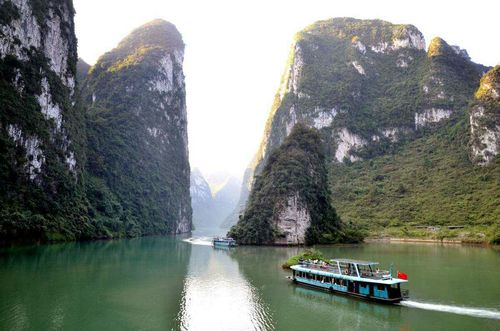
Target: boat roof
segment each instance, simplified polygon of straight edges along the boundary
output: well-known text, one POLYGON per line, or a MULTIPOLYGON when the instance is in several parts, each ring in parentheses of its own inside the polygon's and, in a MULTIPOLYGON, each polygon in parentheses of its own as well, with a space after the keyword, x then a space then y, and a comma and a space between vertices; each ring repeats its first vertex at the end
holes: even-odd
POLYGON ((308 272, 308 273, 345 279, 349 280, 366 282, 371 283, 391 285, 401 283, 406 283, 409 281, 407 280, 392 277, 387 279, 374 279, 362 277, 353 276, 349 275, 338 274, 331 271, 324 270, 311 269, 301 265, 294 265, 290 267, 292 270, 308 272))
POLYGON ((341 259, 333 259, 329 260, 332 261, 342 263, 347 263, 361 265, 376 265, 380 264, 377 262, 360 260, 348 259, 339 258, 341 259))

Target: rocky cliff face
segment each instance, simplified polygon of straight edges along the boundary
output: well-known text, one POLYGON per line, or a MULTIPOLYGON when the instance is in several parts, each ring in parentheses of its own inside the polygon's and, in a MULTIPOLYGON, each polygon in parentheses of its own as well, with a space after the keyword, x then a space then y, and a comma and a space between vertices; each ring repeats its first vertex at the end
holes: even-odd
POLYGON ((334 163, 356 162, 393 151, 397 146, 445 123, 456 121, 463 114, 485 68, 470 61, 465 51, 438 38, 433 39, 426 53, 424 38, 420 31, 412 25, 396 25, 378 20, 359 20, 348 18, 337 18, 315 23, 297 34, 282 79, 281 86, 275 98, 260 147, 246 174, 246 180, 242 188, 240 208, 244 206, 248 191, 252 187, 254 175, 259 174, 271 151, 281 145, 296 123, 303 123, 320 131, 325 140, 327 148, 327 159, 334 163))
POLYGON ((0 218, 2 225, 1 237, 49 237, 65 231, 71 234, 82 229, 78 217, 79 189, 77 183, 81 174, 83 154, 84 134, 81 129, 83 111, 76 105, 75 82, 77 53, 73 19, 74 11, 71 0, 56 1, 2 0, 0 5, 0 162, 2 169, 0 173, 0 203, 2 207, 0 218))
POLYGON ((160 20, 155 20, 135 30, 114 49, 103 55, 90 70, 84 86, 84 99, 89 108, 88 130, 89 134, 88 170, 91 175, 103 181, 133 215, 128 221, 130 227, 143 234, 158 233, 183 233, 191 230, 191 200, 189 191, 190 173, 188 154, 187 126, 184 75, 182 68, 184 53, 184 46, 181 36, 173 24, 160 20))
POLYGON ((36 108, 47 125, 51 126, 48 131, 42 129, 32 133, 20 119, 26 115, 20 108, 16 110, 12 100, 4 100, 3 117, 11 117, 3 120, 3 132, 8 134, 17 146, 26 149, 24 167, 31 180, 40 182, 42 178, 42 168, 48 161, 43 151, 46 145, 50 145, 57 139, 61 139, 59 148, 65 156, 63 160, 70 171, 75 171, 76 163, 68 130, 71 125, 69 117, 75 102, 74 93, 75 84, 76 40, 74 33, 73 18, 74 12, 71 1, 48 1, 45 6, 35 6, 32 1, 24 0, 4 1, 0 4, 1 25, 0 34, 0 57, 2 61, 4 93, 11 97, 17 96, 24 103, 21 99, 34 96, 37 102, 30 105, 36 108), (47 134, 51 137, 47 140, 40 136, 47 134))
POLYGON ((104 55, 92 69, 81 60, 77 62, 73 1, 0 0, 0 188, 0 243, 12 241, 47 241, 104 238, 169 233, 183 233, 191 230, 191 216, 184 77, 182 67, 184 46, 181 36, 172 24, 162 21, 154 21, 136 30, 115 49, 104 55))
POLYGON ((500 149, 500 66, 498 65, 484 75, 482 79, 479 87, 475 94, 474 104, 470 111, 471 155, 473 161, 480 165, 487 165, 493 162, 495 158, 498 154, 500 149))
POLYGON ((236 225, 232 227, 228 235, 233 236, 240 244, 282 244, 289 245, 337 242, 352 239, 346 237, 340 220, 330 203, 330 193, 328 187, 327 172, 321 137, 315 129, 310 129, 301 124, 297 124, 281 146, 274 150, 266 161, 263 171, 257 178, 251 192, 248 206, 236 225))

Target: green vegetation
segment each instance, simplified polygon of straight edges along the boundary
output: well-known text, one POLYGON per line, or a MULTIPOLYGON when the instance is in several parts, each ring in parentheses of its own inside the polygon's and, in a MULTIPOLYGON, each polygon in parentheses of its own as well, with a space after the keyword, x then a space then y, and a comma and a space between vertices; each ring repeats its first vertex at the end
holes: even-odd
MULTIPOLYGON (((156 78, 158 59, 182 44, 182 38, 173 25, 162 21, 154 21, 130 36, 116 51, 123 55, 139 43, 158 44, 154 51, 141 53, 141 58, 112 72, 95 70, 84 85, 81 80, 87 77, 89 66, 82 61, 78 63, 78 92, 74 93, 51 68, 50 61, 39 48, 22 48, 26 61, 7 54, 0 59, 0 218, 0 244, 15 242, 40 242, 108 238, 177 232, 180 220, 190 225, 189 172, 183 128, 185 103, 183 86, 168 96, 172 103, 164 107, 164 112, 149 111, 166 97, 147 90, 149 80, 156 78), (41 81, 45 79, 48 83, 51 101, 60 107, 63 119, 61 130, 57 129, 54 121, 43 116, 37 97, 43 93, 41 81), (154 143, 149 140, 148 127, 159 127, 168 134, 169 143, 161 150, 150 148, 154 143), (29 178, 29 163, 34 161, 23 142, 35 141, 43 156, 38 156, 38 161, 43 161, 40 170, 29 178), (94 106, 91 91, 99 90, 100 100, 94 106), (67 160, 73 155, 76 167, 70 171, 67 160), (165 111, 173 120, 166 124, 159 117, 165 118, 165 111), (12 138, 13 127, 19 138, 17 142, 12 138), (81 103, 80 92, 86 99, 86 104, 81 103), (125 89, 134 85, 134 94, 125 89), (141 116, 134 112, 138 109, 142 110, 141 116)), ((74 12, 71 1, 49 1, 31 0, 29 4, 41 29, 42 39, 46 37, 49 20, 55 15, 60 18, 62 33, 68 48, 60 51, 67 52, 67 78, 77 76, 77 58, 73 19, 74 12)), ((18 8, 10 1, 4 1, 0 6, 0 25, 7 25, 14 19, 19 19, 18 8)), ((109 52, 102 59, 108 59, 107 65, 100 61, 97 69, 114 65, 113 58, 117 53, 109 52)), ((178 65, 173 67, 174 75, 182 75, 182 68, 178 65)), ((11 42, 16 45, 22 42, 14 38, 11 42)))
POLYGON ((165 56, 171 56, 173 80, 182 75, 182 69, 171 54, 173 50, 182 50, 183 46, 180 35, 172 24, 158 20, 135 30, 114 49, 103 56, 89 72, 84 85, 83 96, 87 106, 88 160, 86 169, 93 185, 87 192, 91 192, 92 214, 96 221, 104 224, 114 232, 128 236, 175 233, 180 222, 190 222, 191 214, 189 190, 189 168, 185 143, 185 98, 183 85, 173 86, 171 91, 160 92, 150 86, 161 77, 162 68, 158 65, 165 56))
MULTIPOLYGON (((17 7, 9 0, 7 0, 0 4, 0 25, 7 25, 13 20, 19 19, 19 11, 17 7)), ((0 32, 0 37, 2 36, 2 32, 0 32)))
POLYGON ((486 101, 496 106, 500 106, 500 102, 498 97, 494 98, 492 94, 492 88, 497 88, 500 84, 500 65, 497 65, 486 74, 482 77, 480 85, 478 89, 475 94, 475 98, 486 101))
POLYGON ((282 264, 282 268, 287 269, 291 267, 293 265, 297 265, 299 262, 299 260, 318 260, 328 262, 328 261, 323 255, 320 251, 313 249, 308 249, 297 255, 290 257, 287 261, 282 264))
POLYGON ((291 196, 298 195, 299 203, 309 212, 311 225, 307 230, 305 239, 306 244, 323 243, 336 243, 346 241, 359 241, 359 235, 354 231, 348 230, 347 226, 343 224, 330 203, 330 194, 327 184, 327 174, 322 142, 318 132, 299 123, 294 128, 283 144, 272 153, 267 162, 261 175, 257 176, 250 198, 248 206, 244 214, 237 224, 231 228, 228 235, 235 238, 240 244, 271 244, 284 235, 276 224, 282 204, 291 196))
POLYGON ((478 167, 473 165, 468 158, 467 146, 469 141, 467 118, 464 117, 455 124, 447 125, 399 148, 392 154, 350 164, 331 164, 330 169, 330 186, 334 203, 344 219, 355 222, 372 235, 431 238, 438 239, 442 237, 476 241, 486 241, 491 227, 498 223, 500 219, 499 191, 500 177, 499 161, 487 167, 478 167), (414 228, 425 225, 443 227, 439 231, 414 228), (445 230, 447 225, 465 225, 465 229, 445 230))
MULTIPOLYGON (((26 49, 21 49, 28 60, 24 61, 8 54, 0 60, 0 188, 0 203, 2 207, 0 213, 0 243, 13 240, 26 241, 70 240, 88 238, 92 231, 85 213, 87 205, 82 184, 80 163, 84 156, 85 132, 81 128, 83 113, 81 107, 71 105, 75 100, 70 91, 50 68, 49 61, 40 50, 34 48, 26 49), (42 93, 41 79, 46 79, 50 88, 52 101, 58 104, 64 116, 63 130, 57 131, 53 120, 44 118, 35 96, 42 93), (37 141, 44 159, 41 171, 32 181, 26 174, 29 161, 33 161, 33 155, 28 155, 24 145, 15 142, 9 135, 9 130, 14 127, 20 132, 23 140, 30 139, 37 141), (78 164, 73 172, 69 171, 66 161, 69 151, 73 152, 78 164)), ((72 21, 73 15, 72 7, 58 7, 63 5, 54 1, 45 1, 43 5, 36 1, 31 2, 36 15, 45 18, 48 14, 48 5, 52 6, 63 22, 72 21)), ((76 58, 76 39, 73 29, 66 29, 69 76, 74 74, 73 62, 76 58)), ((0 12, 0 24, 9 24, 11 19, 20 19, 18 10, 11 1, 3 2, 0 12)), ((14 39, 12 44, 19 44, 19 40, 14 39)))
MULTIPOLYGON (((455 49, 440 38, 433 39, 428 52, 414 47, 393 48, 395 39, 411 39, 422 34, 413 26, 393 24, 378 20, 360 20, 349 18, 336 18, 314 23, 296 35, 282 83, 285 87, 290 85, 288 72, 293 68, 299 75, 295 79, 296 91, 288 89, 284 95, 277 94, 266 126, 265 137, 252 168, 258 177, 271 153, 265 154, 261 151, 273 151, 284 142, 289 124, 300 121, 310 126, 317 126, 318 114, 331 113, 335 110, 335 118, 328 124, 320 123, 320 132, 325 143, 332 200, 343 220, 361 226, 364 233, 371 235, 407 237, 457 238, 473 241, 486 241, 495 236, 492 227, 500 219, 498 203, 498 162, 484 168, 476 166, 469 160, 470 144, 481 144, 478 139, 470 140, 469 113, 472 98, 486 67, 471 62, 466 53, 455 49), (335 159, 340 141, 338 132, 345 129, 362 145, 351 149, 341 164, 335 159), (432 120, 417 125, 417 118, 427 110, 451 113, 449 119, 436 123, 432 120), (440 230, 423 230, 416 225, 441 225, 440 230), (466 225, 465 229, 448 230, 445 225, 466 225), (297 69, 292 67, 297 60, 302 65, 297 69), (350 156, 364 161, 351 162, 350 156), (364 68, 360 73, 353 63, 364 68)), ((488 115, 480 119, 482 127, 495 128, 499 106, 482 98, 480 102, 488 115)), ((479 88, 475 96, 487 94, 487 90, 479 88)), ((482 78, 490 82, 495 73, 490 72, 490 78, 482 78)))

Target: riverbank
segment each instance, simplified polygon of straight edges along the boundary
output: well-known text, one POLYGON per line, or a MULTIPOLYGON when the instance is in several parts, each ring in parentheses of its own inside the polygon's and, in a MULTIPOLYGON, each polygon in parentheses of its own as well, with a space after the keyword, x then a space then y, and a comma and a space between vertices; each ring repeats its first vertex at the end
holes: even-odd
POLYGON ((457 244, 459 245, 464 244, 468 244, 483 245, 485 246, 489 244, 483 242, 472 242, 455 239, 433 239, 427 238, 429 239, 415 238, 406 238, 384 237, 369 237, 364 240, 365 243, 378 243, 382 242, 393 243, 430 243, 457 244))
POLYGON ((390 227, 379 229, 369 229, 365 238, 365 242, 375 241, 396 242, 410 242, 433 243, 460 244, 489 245, 498 245, 500 242, 500 227, 493 225, 488 226, 482 225, 439 226, 433 225, 425 226, 420 225, 416 226, 390 227))

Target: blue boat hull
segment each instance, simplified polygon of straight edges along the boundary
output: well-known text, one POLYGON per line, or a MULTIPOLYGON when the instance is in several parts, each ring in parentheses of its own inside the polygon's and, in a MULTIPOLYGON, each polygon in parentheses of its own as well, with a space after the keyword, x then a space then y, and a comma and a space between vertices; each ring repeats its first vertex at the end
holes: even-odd
POLYGON ((214 241, 213 244, 214 246, 223 247, 234 247, 237 245, 233 242, 219 241, 214 241))
POLYGON ((366 300, 389 304, 393 304, 398 303, 404 299, 402 297, 396 298, 384 298, 367 295, 351 292, 348 291, 347 286, 342 286, 334 284, 322 283, 317 281, 313 281, 305 278, 300 277, 296 277, 292 279, 294 283, 304 286, 312 288, 319 289, 331 293, 336 294, 340 294, 350 296, 361 299, 366 300))

